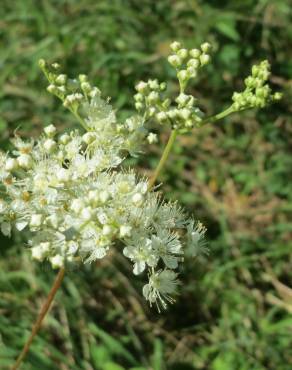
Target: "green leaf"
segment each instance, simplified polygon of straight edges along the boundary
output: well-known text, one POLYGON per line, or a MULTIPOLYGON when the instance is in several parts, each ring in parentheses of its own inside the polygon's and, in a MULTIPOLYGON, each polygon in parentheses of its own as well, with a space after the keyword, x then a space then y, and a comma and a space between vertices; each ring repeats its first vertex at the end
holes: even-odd
POLYGON ((232 18, 228 18, 230 17, 221 19, 219 22, 215 23, 215 25, 214 27, 222 34, 230 39, 234 41, 238 41, 240 40, 240 36, 237 30, 236 29, 236 21, 232 18))

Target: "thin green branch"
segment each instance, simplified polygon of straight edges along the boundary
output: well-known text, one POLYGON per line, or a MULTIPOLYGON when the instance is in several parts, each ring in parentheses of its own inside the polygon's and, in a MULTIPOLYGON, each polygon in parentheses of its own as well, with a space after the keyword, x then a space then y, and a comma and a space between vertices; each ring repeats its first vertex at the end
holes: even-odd
POLYGON ((176 130, 172 130, 171 134, 165 147, 157 167, 156 168, 154 172, 154 173, 150 179, 148 184, 148 188, 149 190, 152 188, 156 181, 161 171, 164 166, 167 159, 171 150, 175 140, 177 136, 177 132, 176 130))
POLYGON ((199 127, 201 127, 207 124, 216 122, 217 121, 222 119, 231 114, 235 112, 233 106, 231 105, 230 107, 223 111, 213 116, 206 118, 200 123, 199 127))

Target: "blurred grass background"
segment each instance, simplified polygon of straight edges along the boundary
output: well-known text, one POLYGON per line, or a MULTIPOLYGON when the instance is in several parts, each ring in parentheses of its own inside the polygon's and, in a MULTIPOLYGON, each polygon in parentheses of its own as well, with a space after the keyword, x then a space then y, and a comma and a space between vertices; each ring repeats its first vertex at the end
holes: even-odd
MULTIPOLYGON (((133 86, 138 80, 154 77, 169 81, 173 92, 177 89, 173 72, 165 60, 170 42, 177 39, 190 47, 209 40, 214 46, 213 63, 205 70, 191 90, 201 101, 202 107, 209 115, 227 106, 233 91, 240 87, 252 64, 267 58, 272 64, 271 83, 285 95, 280 103, 262 111, 235 115, 217 124, 180 138, 162 177, 167 197, 178 200, 207 225, 211 256, 205 260, 187 262, 182 273, 182 292, 177 303, 161 316, 148 308, 141 296, 141 282, 131 276, 130 267, 120 256, 114 256, 98 264, 69 272, 39 336, 22 368, 26 370, 82 369, 91 370, 151 369, 156 370, 210 369, 215 370, 290 370, 292 366, 292 315, 291 266, 291 216, 292 204, 291 178, 292 18, 292 3, 288 0, 247 0, 243 1, 197 0, 66 0, 1 0, 0 15, 0 146, 7 149, 8 138, 17 127, 23 136, 37 135, 44 125, 53 123, 62 129, 76 124, 55 99, 45 91, 46 84, 37 66, 38 58, 61 62, 69 74, 87 73, 125 117, 133 108, 133 86)), ((11 240, 1 238, 0 259, 0 370, 5 369, 11 364, 21 348, 55 275, 48 265, 40 266, 32 262, 20 236, 11 240)), ((149 172, 155 167, 161 148, 153 146, 150 155, 138 162, 142 172, 149 172)), ((166 140, 167 132, 160 131, 161 142, 166 140)))

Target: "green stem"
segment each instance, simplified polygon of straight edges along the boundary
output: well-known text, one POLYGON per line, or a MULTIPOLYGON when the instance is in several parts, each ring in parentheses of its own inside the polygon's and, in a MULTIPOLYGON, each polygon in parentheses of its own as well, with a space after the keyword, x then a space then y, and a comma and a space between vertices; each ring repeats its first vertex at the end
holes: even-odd
POLYGON ((78 113, 79 112, 70 109, 70 110, 75 117, 81 125, 86 131, 90 131, 89 130, 87 126, 84 121, 78 113))
POLYGON ((174 142, 177 136, 177 132, 176 130, 172 130, 171 134, 165 147, 157 167, 156 168, 153 175, 152 176, 149 181, 148 186, 148 190, 150 190, 152 188, 156 181, 168 157, 174 142))
POLYGON ((224 118, 230 114, 234 112, 234 109, 232 105, 230 107, 223 111, 213 116, 206 118, 200 123, 200 127, 205 125, 209 123, 213 123, 224 118))

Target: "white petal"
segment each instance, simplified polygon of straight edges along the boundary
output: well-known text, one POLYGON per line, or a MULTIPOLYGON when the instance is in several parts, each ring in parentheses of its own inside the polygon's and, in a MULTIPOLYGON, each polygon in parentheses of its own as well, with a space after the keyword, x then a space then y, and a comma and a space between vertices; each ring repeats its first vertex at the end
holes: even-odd
POLYGON ((146 266, 145 262, 143 261, 138 261, 140 262, 136 262, 134 265, 133 273, 136 275, 137 275, 143 272, 146 266))
POLYGON ((26 221, 16 221, 16 224, 15 225, 17 230, 20 231, 21 231, 27 226, 28 222, 26 221))
POLYGON ((7 222, 3 222, 1 225, 1 231, 5 236, 9 236, 10 238, 11 234, 11 224, 7 222))

